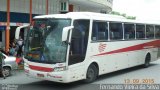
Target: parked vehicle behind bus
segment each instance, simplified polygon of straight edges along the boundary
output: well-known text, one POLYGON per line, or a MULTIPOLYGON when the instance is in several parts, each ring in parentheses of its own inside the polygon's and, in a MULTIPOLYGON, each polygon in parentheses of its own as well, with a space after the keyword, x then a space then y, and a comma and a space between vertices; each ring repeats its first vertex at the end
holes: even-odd
MULTIPOLYGON (((3 52, 2 55, 4 60, 3 61, 2 67, 5 73, 4 74, 5 74, 5 77, 7 77, 11 75, 11 72, 12 70, 16 70, 18 68, 18 63, 16 62, 16 57, 13 56, 7 56, 7 55, 5 55, 3 52)), ((1 71, 2 72, 2 71, 1 71)), ((1 74, 2 74, 2 73, 1 74)))

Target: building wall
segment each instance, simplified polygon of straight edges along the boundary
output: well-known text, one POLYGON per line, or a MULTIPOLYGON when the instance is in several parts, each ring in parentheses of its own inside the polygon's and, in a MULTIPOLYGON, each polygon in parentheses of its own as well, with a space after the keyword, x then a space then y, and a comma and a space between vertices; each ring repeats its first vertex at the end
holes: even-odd
POLYGON ((4 44, 5 40, 5 30, 0 30, 1 35, 0 38, 1 38, 0 43, 0 48, 4 48, 5 46, 5 42, 4 44))
POLYGON ((112 11, 113 0, 69 0, 69 4, 72 4, 74 6, 74 10, 72 11, 84 11, 99 12, 103 12, 108 13, 112 11))
MULTIPOLYGON (((10 6, 11 4, 11 12, 16 12, 25 13, 29 13, 30 11, 30 4, 29 0, 10 0, 11 2, 10 6)), ((46 14, 46 0, 32 0, 32 13, 35 14, 46 14)), ((56 7, 59 7, 59 0, 48 0, 49 5, 48 10, 49 8, 49 12, 50 14, 54 13, 58 13, 59 12, 59 8, 56 7)), ((2 0, 5 1, 6 3, 6 0, 2 0)))
MULTIPOLYGON (((1 21, 6 22, 6 13, 4 13, 0 12, 0 21, 1 19, 0 24, 0 34, 1 32, 0 39, 1 37, 0 43, 0 47, 2 50, 5 46, 5 31, 6 25, 5 27, 6 23, 1 23, 3 22, 1 21)), ((1 8, 0 8, 0 10, 3 10, 4 12, 5 8, 1 8)), ((2 5, 0 2, 0 7, 2 5)), ((2 0, 3 3, 5 0, 2 0)), ((2 6, 4 7, 4 5, 2 6)))
POLYGON ((49 0, 49 14, 55 14, 60 13, 60 0, 49 0))
POLYGON ((5 31, 2 31, 2 41, 1 45, 3 49, 5 46, 5 42, 4 44, 5 40, 5 31))
POLYGON ((113 1, 114 0, 88 0, 92 2, 98 3, 107 7, 112 7, 113 1))
POLYGON ((0 0, 0 11, 6 11, 7 9, 6 10, 7 6, 6 8, 7 3, 5 2, 8 0, 0 0))
MULTIPOLYGON (((16 23, 29 23, 29 20, 30 16, 29 18, 30 8, 30 4, 29 0, 10 0, 10 20, 13 24, 13 22, 16 23), (17 17, 19 18, 16 18, 17 17)), ((32 0, 32 12, 33 16, 32 14, 33 17, 37 15, 42 15, 46 14, 46 0, 32 0)), ((59 0, 48 0, 48 13, 51 14, 59 13, 59 6, 60 8, 59 4, 60 6, 59 0)), ((5 22, 7 21, 6 17, 7 18, 6 16, 7 0, 0 0, 0 22, 5 22)))

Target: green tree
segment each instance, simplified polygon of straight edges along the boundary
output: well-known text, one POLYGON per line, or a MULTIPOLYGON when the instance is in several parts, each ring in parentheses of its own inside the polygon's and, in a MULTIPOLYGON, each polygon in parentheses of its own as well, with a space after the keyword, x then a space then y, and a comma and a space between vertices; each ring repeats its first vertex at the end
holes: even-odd
POLYGON ((115 11, 113 11, 109 14, 116 15, 117 15, 125 17, 126 19, 130 19, 135 20, 137 18, 134 16, 128 16, 124 13, 120 14, 122 13, 115 11))
POLYGON ((121 16, 126 17, 126 14, 124 13, 122 14, 121 15, 121 16))
POLYGON ((113 11, 112 10, 111 14, 116 15, 121 15, 119 12, 113 11))

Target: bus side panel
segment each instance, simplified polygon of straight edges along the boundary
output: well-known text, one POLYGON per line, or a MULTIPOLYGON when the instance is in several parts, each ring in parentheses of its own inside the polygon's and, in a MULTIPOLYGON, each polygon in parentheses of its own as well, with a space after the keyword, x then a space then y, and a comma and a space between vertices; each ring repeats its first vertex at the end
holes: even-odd
POLYGON ((99 43, 90 43, 89 45, 88 52, 89 52, 87 56, 89 59, 90 57, 89 62, 92 63, 90 61, 94 62, 95 61, 98 63, 99 67, 99 73, 100 75, 105 73, 115 71, 116 60, 115 59, 111 59, 113 58, 109 55, 99 55, 97 56, 95 55, 101 53, 99 51, 100 47, 99 49, 99 43))
POLYGON ((156 52, 156 48, 144 48, 147 47, 151 47, 146 45, 145 43, 149 43, 155 40, 133 40, 131 41, 124 41, 106 42, 102 42, 92 43, 88 44, 90 45, 89 49, 90 55, 89 53, 90 57, 91 57, 99 62, 99 74, 102 74, 115 71, 118 70, 127 68, 135 66, 144 64, 147 53, 150 53, 151 55, 151 61, 156 60, 157 53, 156 52), (106 45, 105 47, 101 48, 100 44, 101 45, 106 45), (105 50, 102 50, 103 49, 105 50))
POLYGON ((148 52, 150 52, 151 56, 151 61, 159 60, 158 59, 158 48, 151 48, 153 49, 149 49, 148 52))
POLYGON ((69 75, 70 73, 69 78, 69 79, 71 82, 74 81, 85 79, 86 74, 86 70, 85 65, 84 63, 86 62, 82 62, 78 63, 75 64, 71 65, 70 64, 68 71, 69 69, 69 75))
POLYGON ((100 56, 98 57, 94 57, 94 59, 92 59, 92 60, 96 59, 94 60, 97 61, 99 66, 99 75, 104 74, 109 72, 116 71, 116 67, 115 69, 116 65, 116 60, 114 59, 110 59, 113 57, 109 56, 100 56))
POLYGON ((107 45, 105 50, 100 52, 100 43, 91 43, 89 49, 90 47, 90 56, 99 63, 99 74, 103 74, 115 71, 121 69, 128 67, 128 58, 126 53, 121 53, 107 54, 104 52, 108 52, 112 50, 117 48, 116 44, 115 44, 112 42, 105 42, 102 44, 107 44, 107 45), (97 55, 100 53, 105 54, 103 55, 97 55))

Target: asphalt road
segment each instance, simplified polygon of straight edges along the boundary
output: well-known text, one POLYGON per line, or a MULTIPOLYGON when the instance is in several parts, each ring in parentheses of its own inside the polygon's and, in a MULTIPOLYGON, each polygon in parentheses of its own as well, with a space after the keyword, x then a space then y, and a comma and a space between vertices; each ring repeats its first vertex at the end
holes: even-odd
MULTIPOLYGON (((139 66, 123 70, 118 71, 100 76, 96 81, 90 84, 86 84, 82 82, 84 81, 79 81, 67 84, 56 83, 54 82, 42 80, 37 79, 33 78, 30 78, 25 75, 23 71, 16 71, 12 72, 12 76, 5 78, 7 79, 0 78, 0 83, 1 85, 0 90, 2 86, 2 90, 7 90, 3 87, 12 88, 10 89, 15 88, 15 90, 52 90, 95 90, 99 89, 100 90, 100 85, 105 84, 160 84, 160 60, 157 61, 153 62, 152 62, 149 68, 143 68, 139 66)), ((10 90, 9 88, 8 90, 10 90)))

